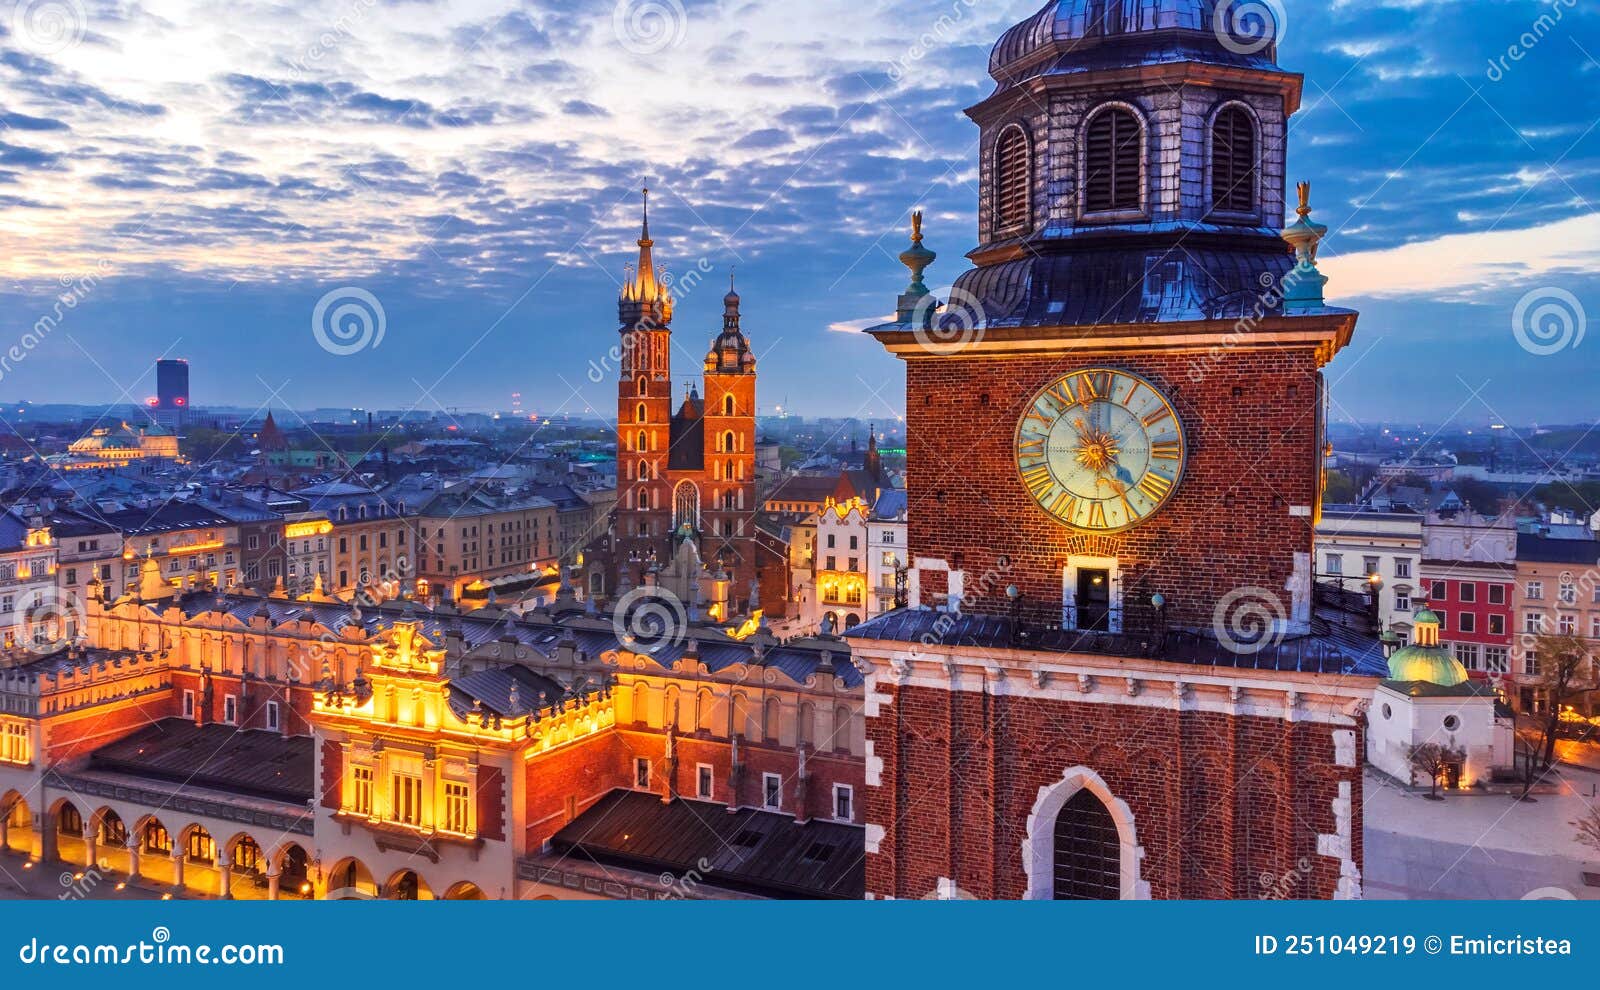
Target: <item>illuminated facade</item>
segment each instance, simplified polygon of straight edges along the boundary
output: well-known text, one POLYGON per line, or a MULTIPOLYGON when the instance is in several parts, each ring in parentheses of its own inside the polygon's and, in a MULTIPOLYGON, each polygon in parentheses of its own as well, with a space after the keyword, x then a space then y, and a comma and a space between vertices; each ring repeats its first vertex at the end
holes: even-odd
POLYGON ((174 463, 182 463, 177 436, 153 424, 136 429, 123 422, 118 429, 98 428, 89 435, 71 443, 66 454, 48 456, 45 461, 57 470, 72 471, 95 469, 121 468, 147 461, 159 466, 174 463))
MULTIPOLYGON (((642 585, 646 572, 671 560, 678 542, 694 540, 702 561, 727 573, 738 596, 744 596, 757 574, 756 514, 756 360, 741 326, 740 296, 730 288, 724 299, 723 327, 705 357, 701 386, 691 386, 680 402, 675 402, 671 362, 673 298, 666 279, 657 273, 646 213, 636 266, 624 285, 619 303, 621 333, 618 414, 618 498, 613 541, 618 584, 642 585)), ((687 291, 688 279, 677 282, 677 292, 687 291)))

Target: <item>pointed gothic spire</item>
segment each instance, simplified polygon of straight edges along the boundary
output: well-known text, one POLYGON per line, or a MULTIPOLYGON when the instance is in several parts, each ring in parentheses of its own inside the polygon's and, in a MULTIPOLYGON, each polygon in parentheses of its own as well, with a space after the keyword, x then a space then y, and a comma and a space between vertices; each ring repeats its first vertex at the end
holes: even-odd
POLYGON ((657 274, 653 256, 653 241, 649 230, 648 203, 649 189, 643 191, 644 202, 641 235, 638 240, 639 254, 637 265, 629 267, 629 274, 621 290, 619 312, 625 328, 648 324, 659 328, 671 321, 673 302, 666 281, 657 274))

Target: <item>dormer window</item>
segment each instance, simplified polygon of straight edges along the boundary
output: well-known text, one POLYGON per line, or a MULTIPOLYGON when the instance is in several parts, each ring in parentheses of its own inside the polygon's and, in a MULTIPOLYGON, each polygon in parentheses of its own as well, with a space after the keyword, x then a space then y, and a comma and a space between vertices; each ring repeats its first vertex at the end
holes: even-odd
POLYGON ((1111 105, 1100 109, 1093 114, 1085 130, 1082 183, 1084 212, 1089 214, 1137 212, 1143 209, 1142 183, 1144 148, 1143 129, 1136 115, 1124 106, 1111 105))
POLYGON ((998 231, 1024 226, 1029 218, 1030 157, 1027 136, 1019 125, 1010 125, 1004 129, 996 143, 994 157, 995 181, 995 226, 998 231))
POLYGON ((1249 214, 1256 211, 1257 161, 1255 121, 1241 105, 1228 105, 1218 113, 1212 127, 1211 197, 1213 210, 1230 213, 1249 214))

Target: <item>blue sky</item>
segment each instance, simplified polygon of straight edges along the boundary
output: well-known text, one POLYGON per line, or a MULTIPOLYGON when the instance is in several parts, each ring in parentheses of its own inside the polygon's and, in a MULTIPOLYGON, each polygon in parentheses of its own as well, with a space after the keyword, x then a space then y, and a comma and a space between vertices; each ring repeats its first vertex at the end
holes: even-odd
MULTIPOLYGON (((607 352, 616 342, 615 294, 637 237, 638 189, 649 178, 658 258, 674 273, 715 272, 681 300, 675 324, 679 378, 690 379, 719 321, 724 272, 737 265, 747 330, 762 360, 761 406, 807 413, 890 417, 902 406, 902 368, 852 328, 888 314, 906 276, 898 261, 912 207, 926 209, 929 244, 942 254, 928 281, 948 286, 975 234, 976 131, 961 111, 987 94, 986 53, 1002 29, 1037 10, 1036 1, 681 0, 578 2, 332 0, 288 5, 247 0, 0 0, 0 343, 20 340, 42 315, 62 311, 57 327, 0 370, 0 400, 137 401, 153 392, 157 356, 189 358, 196 403, 443 409, 508 408, 512 391, 543 413, 614 409, 607 352), (326 294, 353 287, 377 298, 385 317, 382 344, 342 357, 319 347, 311 316, 326 294)), ((1323 248, 1331 300, 1364 311, 1356 344, 1331 368, 1337 419, 1575 422, 1600 418, 1600 329, 1575 346, 1576 330, 1600 310, 1600 12, 1587 0, 1288 0, 1280 63, 1307 76, 1305 106, 1293 121, 1290 174, 1314 181, 1317 218, 1335 231, 1323 248), (1567 314, 1532 350, 1520 345, 1513 318, 1535 325, 1567 314)))

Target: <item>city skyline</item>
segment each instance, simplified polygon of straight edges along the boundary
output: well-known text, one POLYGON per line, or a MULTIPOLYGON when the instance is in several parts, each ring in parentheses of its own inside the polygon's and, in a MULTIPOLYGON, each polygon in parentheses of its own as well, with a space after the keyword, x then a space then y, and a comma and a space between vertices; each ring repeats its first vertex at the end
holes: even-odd
MULTIPOLYGON (((0 68, 16 96, 6 109, 0 244, 9 260, 2 333, 19 340, 55 309, 60 291, 81 296, 22 358, 0 369, 0 398, 38 402, 143 401, 159 357, 188 357, 197 367, 194 404, 391 407, 427 411, 508 404, 513 391, 546 414, 608 409, 606 357, 617 341, 611 305, 637 232, 639 188, 653 187, 658 258, 680 281, 676 358, 692 367, 716 328, 722 288, 735 268, 753 348, 768 363, 759 406, 807 415, 897 416, 904 402, 895 364, 856 330, 884 319, 906 277, 897 260, 914 206, 926 210, 935 294, 961 272, 974 241, 975 129, 960 112, 989 91, 983 63, 996 31, 1033 10, 1032 0, 930 14, 906 2, 818 17, 799 44, 775 4, 684 3, 682 18, 631 20, 489 2, 433 11, 429 4, 357 2, 316 16, 249 4, 218 20, 199 2, 153 14, 86 4, 56 32, 11 22, 0 68), (350 354, 329 353, 312 332, 319 302, 357 288, 378 302, 383 336, 350 354)), ((1465 19, 1447 2, 1374 2, 1288 9, 1279 62, 1308 78, 1305 104, 1290 130, 1290 178, 1312 181, 1332 302, 1364 312, 1355 347, 1331 367, 1334 421, 1587 421, 1597 415, 1581 384, 1600 370, 1581 336, 1596 294, 1595 142, 1591 86, 1594 15, 1560 1, 1494 4, 1465 19), (1514 320, 1554 335, 1518 340, 1514 320), (1539 391, 1513 387, 1534 374, 1548 381, 1539 391)))

